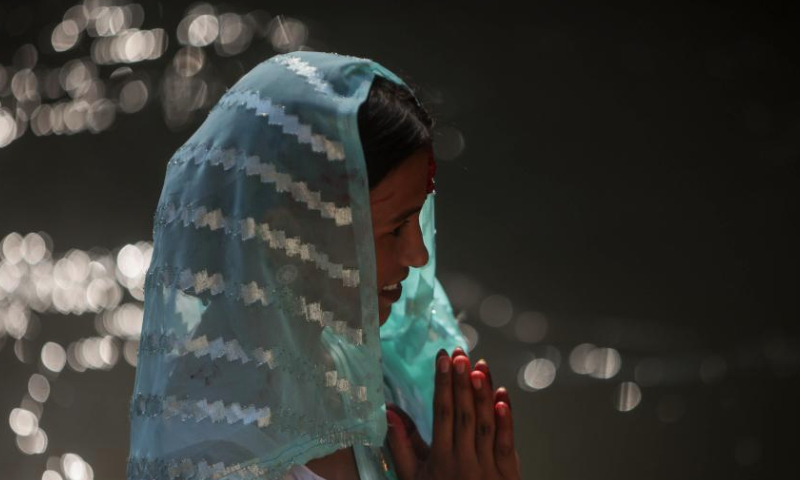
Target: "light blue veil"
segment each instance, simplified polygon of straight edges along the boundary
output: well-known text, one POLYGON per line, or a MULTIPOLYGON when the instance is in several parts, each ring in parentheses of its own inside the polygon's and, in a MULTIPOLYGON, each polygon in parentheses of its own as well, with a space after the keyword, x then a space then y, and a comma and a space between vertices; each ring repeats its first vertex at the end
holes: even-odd
POLYGON ((356 116, 376 75, 408 87, 398 76, 372 60, 329 53, 303 51, 274 56, 254 67, 224 94, 199 128, 171 157, 154 221, 154 254, 146 277, 144 315, 134 390, 130 405, 131 442, 127 468, 128 480, 280 479, 290 467, 353 445, 361 479, 395 478, 385 443, 387 428, 385 401, 394 402, 412 416, 426 442, 431 440, 434 356, 439 349, 467 348, 446 295, 435 276, 434 195, 430 193, 419 216, 430 260, 425 267, 411 270, 387 323, 379 329, 375 258, 365 163, 356 116))

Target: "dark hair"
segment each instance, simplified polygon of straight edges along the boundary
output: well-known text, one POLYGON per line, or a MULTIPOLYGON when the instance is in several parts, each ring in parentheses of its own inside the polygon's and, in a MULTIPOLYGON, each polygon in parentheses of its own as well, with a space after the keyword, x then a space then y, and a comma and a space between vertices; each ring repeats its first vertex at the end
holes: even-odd
POLYGON ((421 148, 431 145, 434 120, 424 107, 418 104, 412 91, 380 76, 376 76, 371 87, 368 97, 360 107, 358 113, 358 127, 367 167, 369 188, 373 188, 395 167, 403 160, 421 148))

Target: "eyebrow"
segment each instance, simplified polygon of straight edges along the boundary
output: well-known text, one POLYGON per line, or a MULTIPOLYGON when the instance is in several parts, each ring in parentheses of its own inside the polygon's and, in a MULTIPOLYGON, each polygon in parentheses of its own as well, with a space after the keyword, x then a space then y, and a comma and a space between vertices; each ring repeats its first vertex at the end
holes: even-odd
POLYGON ((412 207, 403 212, 399 214, 393 219, 391 223, 394 224, 398 223, 402 220, 415 213, 421 210, 422 206, 418 205, 413 207, 412 207))

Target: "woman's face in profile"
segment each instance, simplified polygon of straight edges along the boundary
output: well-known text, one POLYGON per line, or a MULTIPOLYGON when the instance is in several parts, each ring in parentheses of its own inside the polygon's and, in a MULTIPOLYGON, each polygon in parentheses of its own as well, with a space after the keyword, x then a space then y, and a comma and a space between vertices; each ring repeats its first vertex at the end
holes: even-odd
POLYGON ((428 252, 424 244, 419 221, 419 214, 427 195, 427 189, 429 170, 429 150, 421 149, 404 160, 394 168, 375 186, 370 191, 371 214, 376 255, 377 271, 379 323, 383 325, 389 317, 392 304, 400 298, 401 290, 400 282, 407 277, 410 267, 422 267, 428 262, 428 252))

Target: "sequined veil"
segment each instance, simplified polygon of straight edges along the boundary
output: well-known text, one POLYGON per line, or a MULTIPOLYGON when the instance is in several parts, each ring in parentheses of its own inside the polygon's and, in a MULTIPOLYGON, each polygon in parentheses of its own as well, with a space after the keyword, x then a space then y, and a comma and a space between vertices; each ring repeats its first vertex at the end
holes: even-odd
POLYGON ((387 429, 385 401, 396 403, 414 419, 424 439, 430 442, 432 426, 433 360, 438 349, 467 348, 446 295, 435 275, 434 195, 430 193, 419 216, 430 260, 424 268, 412 268, 387 323, 379 328, 375 261, 366 170, 356 116, 376 74, 406 87, 399 77, 373 60, 330 53, 303 51, 273 56, 253 68, 222 96, 201 125, 169 160, 153 228, 154 254, 146 277, 144 316, 134 388, 129 410, 131 429, 127 476, 129 480, 279 479, 293 466, 353 445, 361 480, 395 478, 385 441, 387 429))

